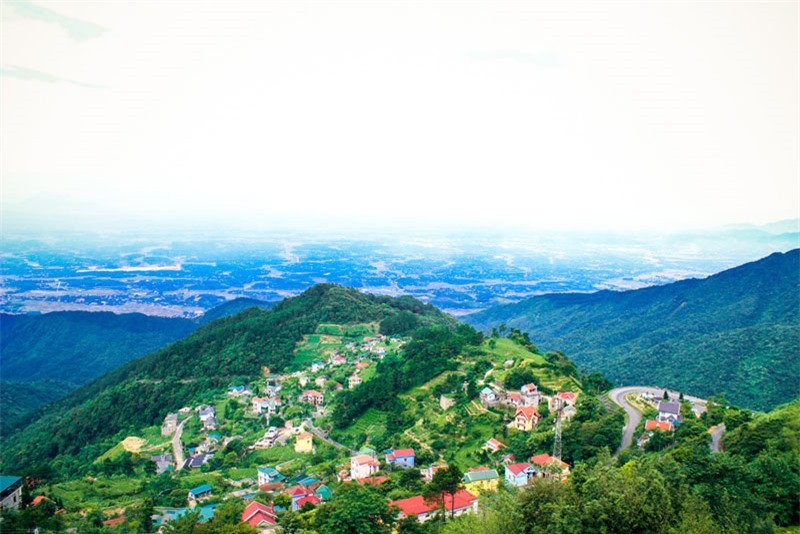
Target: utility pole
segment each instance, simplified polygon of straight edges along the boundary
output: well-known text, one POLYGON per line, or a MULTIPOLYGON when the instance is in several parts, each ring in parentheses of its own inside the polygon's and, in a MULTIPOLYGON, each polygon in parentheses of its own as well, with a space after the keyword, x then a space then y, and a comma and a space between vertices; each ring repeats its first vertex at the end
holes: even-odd
POLYGON ((562 451, 562 442, 561 419, 561 403, 557 401, 558 405, 556 416, 555 436, 554 441, 553 457, 558 461, 560 466, 562 451))

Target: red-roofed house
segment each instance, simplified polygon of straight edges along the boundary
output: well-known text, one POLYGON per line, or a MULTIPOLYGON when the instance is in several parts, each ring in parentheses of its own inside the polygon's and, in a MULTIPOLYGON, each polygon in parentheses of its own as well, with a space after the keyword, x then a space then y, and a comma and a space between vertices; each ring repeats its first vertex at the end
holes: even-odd
POLYGON ((506 398, 506 402, 511 405, 516 406, 520 406, 522 403, 521 399, 521 395, 518 393, 508 393, 506 398))
POLYGON ((556 396, 556 405, 554 408, 556 409, 565 405, 575 406, 576 401, 577 397, 575 393, 570 391, 565 392, 559 392, 556 396))
POLYGON ((274 508, 256 501, 252 501, 245 509, 242 514, 241 521, 248 523, 251 527, 258 528, 268 528, 277 525, 277 517, 274 508))
POLYGON ((409 448, 407 449, 399 449, 391 451, 385 458, 387 463, 396 466, 404 468, 413 468, 415 460, 415 452, 413 448, 409 448))
POLYGON ((519 430, 529 432, 533 430, 538 424, 541 419, 541 415, 536 410, 533 406, 521 406, 517 408, 515 415, 514 427, 519 430))
MULTIPOLYGON (((436 500, 426 502, 423 496, 420 495, 409 498, 390 502, 390 506, 397 506, 400 510, 399 518, 403 518, 411 515, 415 515, 420 523, 424 522, 431 518, 437 510, 440 510, 440 501, 436 500)), ((441 497, 444 501, 444 505, 447 512, 456 516, 466 513, 478 511, 478 498, 465 490, 460 490, 452 496, 444 492, 441 497)))
POLYGON ((646 431, 657 430, 664 432, 670 432, 674 430, 674 426, 671 422, 651 420, 647 420, 645 428, 646 431))
POLYGON ((548 454, 544 453, 530 458, 530 463, 533 468, 535 476, 542 477, 553 475, 557 475, 562 479, 569 475, 569 470, 570 466, 566 462, 560 461, 548 454))
POLYGON ((532 466, 527 463, 518 463, 505 466, 505 478, 506 484, 519 487, 527 484, 530 479, 534 477, 535 472, 532 466))
POLYGON ((114 526, 125 522, 126 517, 123 514, 122 516, 104 521, 103 520, 103 525, 112 526, 114 526))

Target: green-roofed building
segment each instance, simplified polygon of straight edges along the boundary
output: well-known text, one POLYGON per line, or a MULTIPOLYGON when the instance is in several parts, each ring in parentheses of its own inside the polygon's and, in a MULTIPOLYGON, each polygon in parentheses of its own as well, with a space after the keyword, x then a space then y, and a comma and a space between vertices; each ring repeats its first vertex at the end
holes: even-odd
POLYGON ((21 501, 22 481, 21 477, 13 476, 0 476, 0 509, 5 510, 11 509, 16 510, 18 509, 21 501))
POLYGON ((332 492, 327 485, 323 484, 318 487, 315 492, 315 495, 324 501, 330 500, 333 496, 332 492))
POLYGON ((190 506, 194 506, 198 502, 209 499, 212 495, 212 487, 208 484, 204 484, 190 490, 188 495, 188 499, 190 506))
POLYGON ((495 469, 480 469, 467 472, 462 478, 466 490, 475 495, 477 495, 482 492, 496 490, 499 479, 499 475, 495 469))

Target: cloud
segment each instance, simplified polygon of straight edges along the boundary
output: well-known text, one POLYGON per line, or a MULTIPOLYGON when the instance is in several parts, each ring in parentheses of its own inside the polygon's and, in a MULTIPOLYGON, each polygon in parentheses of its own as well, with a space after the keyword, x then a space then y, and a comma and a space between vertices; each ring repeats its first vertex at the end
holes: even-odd
POLYGON ((531 53, 515 51, 478 51, 466 54, 472 59, 482 61, 513 61, 533 65, 542 68, 557 68, 562 66, 560 59, 556 54, 551 52, 531 53))
POLYGON ((37 5, 25 0, 5 0, 6 5, 10 6, 19 16, 58 25, 75 41, 80 42, 99 37, 109 30, 93 23, 86 21, 65 16, 46 8, 37 5))
POLYGON ((104 86, 85 83, 67 79, 63 79, 48 73, 23 67, 12 65, 0 65, 0 76, 20 79, 24 80, 37 81, 49 83, 66 83, 86 88, 98 89, 104 86))

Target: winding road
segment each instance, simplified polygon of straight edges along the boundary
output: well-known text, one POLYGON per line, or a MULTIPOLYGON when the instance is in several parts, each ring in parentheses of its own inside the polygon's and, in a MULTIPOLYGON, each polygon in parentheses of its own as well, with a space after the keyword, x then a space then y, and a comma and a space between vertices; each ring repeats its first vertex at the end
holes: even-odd
MULTIPOLYGON (((648 393, 659 397, 663 395, 664 389, 644 386, 631 386, 627 387, 615 388, 608 393, 609 398, 616 404, 623 408, 627 415, 627 421, 623 429, 623 436, 620 446, 614 455, 617 456, 632 443, 634 431, 641 421, 643 415, 639 411, 628 403, 625 399, 628 394, 637 393, 644 394, 648 393)), ((706 408, 706 400, 691 396, 685 395, 684 399, 693 403, 695 413, 698 415, 704 412, 706 408)), ((712 434, 712 450, 718 450, 720 436, 724 430, 724 425, 721 431, 712 434)), ((670 396, 677 396, 678 392, 668 390, 670 396)))
POLYGON ((315 427, 311 419, 307 418, 305 422, 311 432, 319 438, 337 448, 343 449, 348 451, 353 454, 357 452, 348 447, 331 439, 319 428, 315 427))
POLYGON ((181 436, 184 424, 186 423, 191 416, 187 418, 180 422, 172 439, 172 443, 174 458, 176 465, 176 471, 181 470, 185 462, 181 440, 181 436))

